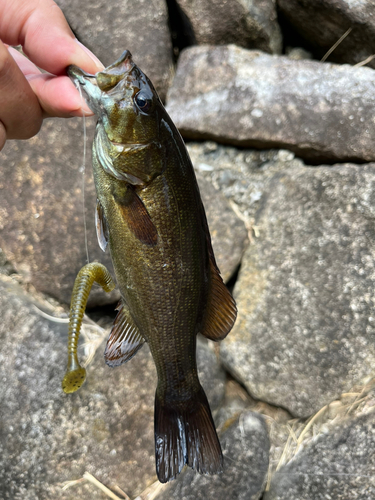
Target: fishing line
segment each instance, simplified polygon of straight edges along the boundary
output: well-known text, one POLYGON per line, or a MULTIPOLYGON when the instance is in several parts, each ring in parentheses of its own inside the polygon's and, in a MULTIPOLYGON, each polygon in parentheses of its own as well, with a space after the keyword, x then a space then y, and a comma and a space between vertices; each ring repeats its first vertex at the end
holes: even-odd
MULTIPOLYGON (((85 176, 86 156, 87 142, 86 121, 85 112, 83 112, 83 136, 84 144, 82 162, 81 166, 79 170, 82 174, 82 194, 83 214, 84 230, 85 242, 86 258, 88 264, 90 262, 88 248, 87 229, 86 219, 85 204, 85 176)), ((80 85, 77 83, 77 88, 80 94, 81 102, 83 109, 84 102, 80 85)))

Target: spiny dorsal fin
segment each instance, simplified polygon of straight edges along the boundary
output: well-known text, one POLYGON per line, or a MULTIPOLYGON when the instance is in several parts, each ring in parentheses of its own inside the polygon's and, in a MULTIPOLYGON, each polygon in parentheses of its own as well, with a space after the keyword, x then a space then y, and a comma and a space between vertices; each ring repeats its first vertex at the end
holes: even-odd
POLYGON ((153 246, 157 243, 158 237, 157 229, 152 221, 148 212, 145 206, 133 187, 128 186, 126 190, 121 193, 115 193, 114 196, 123 216, 127 223, 129 228, 136 237, 143 243, 150 246, 153 246))
POLYGON ((106 363, 110 366, 113 367, 117 366, 130 360, 142 346, 145 341, 134 322, 127 307, 120 301, 117 307, 118 312, 108 339, 104 355, 106 363))
POLYGON ((237 309, 234 299, 225 285, 220 275, 214 259, 210 253, 209 257, 210 281, 205 318, 200 333, 210 340, 219 341, 225 338, 232 328, 235 322, 237 314, 237 309))
POLYGON ((108 242, 108 231, 107 224, 104 213, 103 208, 99 200, 97 202, 95 216, 96 233, 97 235, 98 243, 103 252, 105 253, 108 242))

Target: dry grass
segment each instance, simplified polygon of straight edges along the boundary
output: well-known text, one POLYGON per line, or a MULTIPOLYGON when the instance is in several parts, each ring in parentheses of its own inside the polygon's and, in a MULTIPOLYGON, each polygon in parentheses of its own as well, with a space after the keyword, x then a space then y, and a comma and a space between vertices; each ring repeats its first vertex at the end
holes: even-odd
POLYGON ((369 411, 374 411, 375 407, 371 404, 367 405, 374 396, 369 393, 375 388, 375 379, 371 379, 366 385, 354 388, 350 392, 342 394, 341 398, 325 406, 307 420, 299 419, 293 419, 286 423, 278 423, 275 419, 270 423, 271 445, 270 459, 266 490, 268 490, 273 476, 283 466, 284 466, 294 459, 298 452, 322 435, 326 434, 346 422, 350 416, 358 416, 369 411))
MULTIPOLYGON (((83 475, 83 477, 79 479, 66 482, 62 487, 62 491, 72 487, 73 487, 84 482, 89 482, 97 488, 101 490, 104 494, 113 500, 132 500, 119 486, 115 485, 110 489, 93 476, 93 475, 86 471, 83 475), (116 495, 112 490, 116 490, 121 496, 116 495)), ((168 486, 167 484, 163 484, 158 481, 156 481, 144 490, 141 494, 137 496, 134 500, 154 500, 157 496, 161 490, 168 486)))
POLYGON ((354 67, 360 67, 365 65, 372 61, 375 57, 375 54, 371 55, 362 61, 354 65, 354 67))
POLYGON ((324 62, 329 56, 342 42, 351 32, 352 30, 351 26, 337 41, 326 53, 323 57, 322 56, 321 62, 324 62))

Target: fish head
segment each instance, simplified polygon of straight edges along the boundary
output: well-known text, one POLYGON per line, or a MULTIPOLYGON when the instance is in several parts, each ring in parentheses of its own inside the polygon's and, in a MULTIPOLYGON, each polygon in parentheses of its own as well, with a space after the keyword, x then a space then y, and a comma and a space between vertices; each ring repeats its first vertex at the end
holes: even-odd
POLYGON ((76 66, 70 66, 67 72, 75 84, 79 84, 84 92, 88 105, 101 121, 110 140, 116 142, 140 143, 148 142, 151 128, 153 131, 158 121, 158 109, 162 105, 157 93, 151 82, 132 60, 131 54, 127 49, 116 62, 94 75, 88 74, 76 66))
POLYGON ((145 184, 159 173, 160 166, 154 166, 159 163, 155 157, 150 164, 150 156, 160 156, 161 147, 159 141, 160 123, 165 111, 156 91, 148 77, 143 73, 133 61, 129 51, 125 51, 116 62, 94 75, 88 74, 76 66, 69 66, 68 74, 76 85, 80 86, 84 92, 87 103, 98 118, 98 123, 94 149, 103 167, 108 173, 121 180, 126 180, 134 184, 145 184), (137 165, 144 164, 147 155, 147 162, 154 171, 139 172, 137 165), (136 172, 132 174, 123 170, 128 168, 130 154, 135 166, 136 172))

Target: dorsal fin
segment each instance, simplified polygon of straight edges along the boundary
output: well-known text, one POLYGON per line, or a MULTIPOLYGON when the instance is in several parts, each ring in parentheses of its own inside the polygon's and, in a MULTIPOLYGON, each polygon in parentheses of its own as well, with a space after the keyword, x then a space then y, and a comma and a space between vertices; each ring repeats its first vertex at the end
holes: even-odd
POLYGON ((116 309, 118 312, 108 339, 104 355, 106 363, 110 366, 113 367, 117 366, 130 360, 142 346, 145 341, 134 322, 128 309, 123 303, 121 299, 116 309))
POLYGON ((223 282, 214 259, 209 251, 210 282, 204 320, 200 333, 207 338, 214 341, 219 341, 225 338, 232 328, 235 322, 237 314, 236 304, 231 294, 223 282))
POLYGON ((126 191, 115 192, 114 196, 123 216, 127 223, 129 228, 136 237, 143 243, 149 246, 153 246, 157 243, 158 237, 157 230, 143 202, 132 186, 127 186, 126 191))
POLYGON ((95 216, 96 234, 97 234, 98 243, 102 251, 105 252, 108 242, 108 233, 107 222, 104 213, 103 208, 99 200, 97 198, 97 203, 96 207, 95 216))

